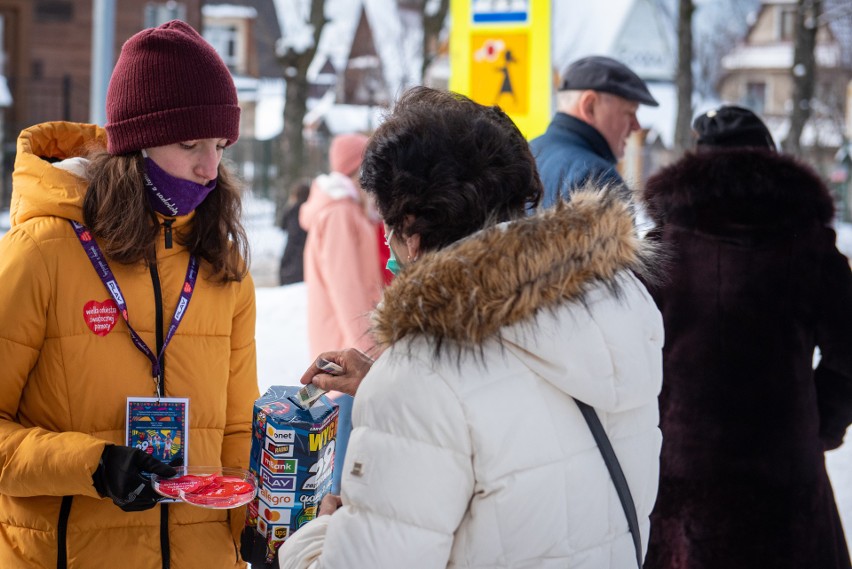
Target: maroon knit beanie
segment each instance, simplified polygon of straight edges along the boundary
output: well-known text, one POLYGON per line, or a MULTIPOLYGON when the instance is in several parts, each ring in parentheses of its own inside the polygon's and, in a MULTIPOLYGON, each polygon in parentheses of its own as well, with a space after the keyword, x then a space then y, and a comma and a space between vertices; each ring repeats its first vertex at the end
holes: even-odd
POLYGON ((108 153, 118 155, 183 141, 210 138, 225 138, 230 145, 238 139, 240 111, 236 90, 231 74, 215 50, 190 25, 174 19, 158 27, 142 30, 125 42, 111 77, 106 97, 108 153))

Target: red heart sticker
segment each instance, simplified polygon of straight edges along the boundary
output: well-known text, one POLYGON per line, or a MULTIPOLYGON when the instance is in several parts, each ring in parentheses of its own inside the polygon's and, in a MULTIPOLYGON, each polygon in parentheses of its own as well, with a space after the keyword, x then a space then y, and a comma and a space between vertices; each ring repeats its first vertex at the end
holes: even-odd
POLYGON ((106 336, 116 325, 119 313, 116 303, 112 299, 108 299, 102 302, 94 301, 90 301, 85 304, 83 308, 83 317, 88 327, 97 335, 102 336, 106 336))

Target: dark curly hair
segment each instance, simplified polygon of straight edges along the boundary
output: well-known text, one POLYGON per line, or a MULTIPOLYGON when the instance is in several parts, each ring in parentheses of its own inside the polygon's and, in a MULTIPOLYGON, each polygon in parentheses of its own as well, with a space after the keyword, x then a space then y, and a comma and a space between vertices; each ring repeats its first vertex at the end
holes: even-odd
POLYGON ((400 236, 420 234, 420 247, 425 251, 440 249, 487 226, 524 216, 527 209, 536 207, 541 199, 543 188, 527 141, 509 117, 498 106, 486 107, 456 93, 423 87, 414 87, 403 94, 390 115, 375 132, 367 147, 361 169, 361 184, 365 191, 373 195, 379 212, 386 224, 400 236))

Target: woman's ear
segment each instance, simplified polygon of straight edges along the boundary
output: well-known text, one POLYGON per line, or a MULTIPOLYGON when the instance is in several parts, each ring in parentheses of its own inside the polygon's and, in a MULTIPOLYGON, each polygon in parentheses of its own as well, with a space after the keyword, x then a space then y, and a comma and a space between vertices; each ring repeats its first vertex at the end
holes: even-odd
POLYGON ((420 234, 412 234, 414 235, 407 236, 405 240, 408 252, 408 261, 414 261, 418 258, 420 251, 420 234))

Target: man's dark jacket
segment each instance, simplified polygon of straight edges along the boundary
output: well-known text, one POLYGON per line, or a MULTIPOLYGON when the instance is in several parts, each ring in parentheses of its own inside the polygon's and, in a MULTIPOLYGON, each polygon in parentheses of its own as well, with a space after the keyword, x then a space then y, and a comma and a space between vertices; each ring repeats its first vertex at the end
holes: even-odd
POLYGON ((808 166, 768 150, 738 148, 688 155, 650 179, 643 195, 647 213, 656 224, 648 238, 658 240, 669 260, 662 282, 648 286, 664 318, 665 334, 663 387, 660 399, 662 444, 660 489, 652 520, 646 569, 753 569, 759 567, 778 569, 849 569, 850 560, 824 461, 824 450, 838 447, 852 418, 852 273, 847 259, 837 250, 831 225, 835 210, 828 189, 808 166), (814 351, 818 346, 821 357, 814 371, 814 351))
POLYGON ((617 160, 603 136, 593 127, 581 120, 560 112, 555 115, 545 133, 529 142, 545 189, 542 206, 546 208, 554 204, 558 197, 568 197, 573 190, 584 185, 590 181, 603 185, 614 184, 624 184, 615 167, 617 160))

